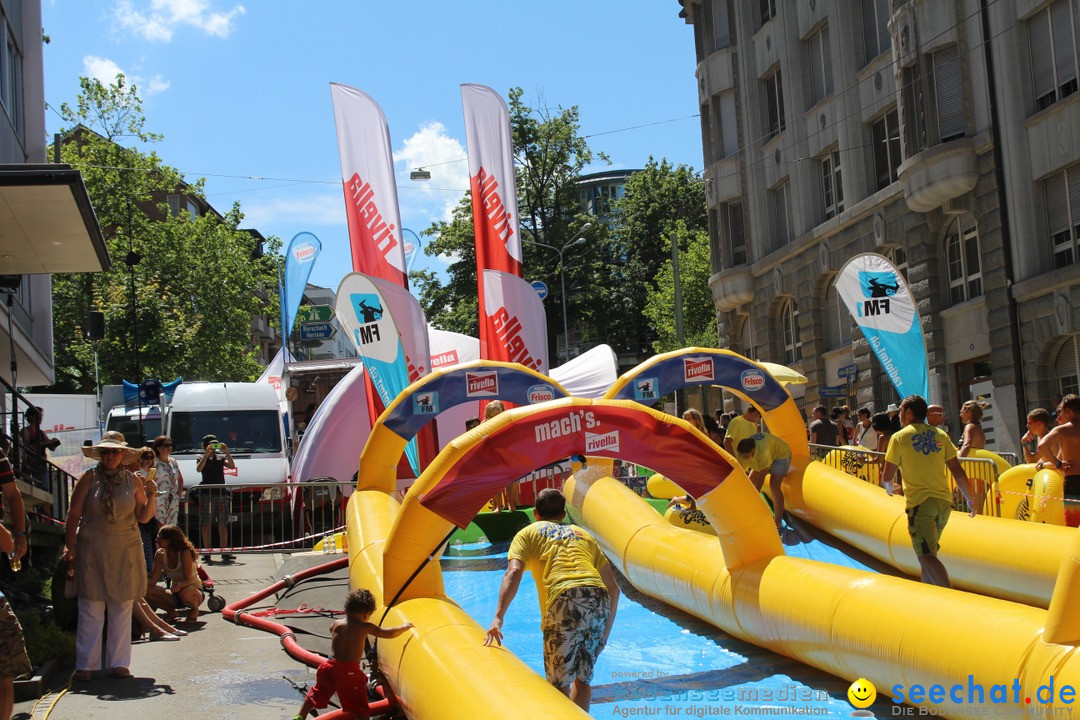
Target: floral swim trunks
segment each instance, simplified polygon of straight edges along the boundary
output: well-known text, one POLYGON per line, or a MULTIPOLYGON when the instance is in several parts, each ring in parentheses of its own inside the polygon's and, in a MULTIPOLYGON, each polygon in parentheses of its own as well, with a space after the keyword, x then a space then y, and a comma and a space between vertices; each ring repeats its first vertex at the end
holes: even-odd
POLYGON ((591 683, 595 661, 603 647, 603 636, 610 610, 610 599, 606 589, 598 586, 580 586, 567 589, 552 600, 542 622, 544 661, 547 681, 559 688, 568 686, 576 679, 591 683))
POLYGON ((0 595, 0 678, 14 678, 32 671, 32 667, 25 648, 22 629, 16 617, 8 604, 7 599, 0 595))

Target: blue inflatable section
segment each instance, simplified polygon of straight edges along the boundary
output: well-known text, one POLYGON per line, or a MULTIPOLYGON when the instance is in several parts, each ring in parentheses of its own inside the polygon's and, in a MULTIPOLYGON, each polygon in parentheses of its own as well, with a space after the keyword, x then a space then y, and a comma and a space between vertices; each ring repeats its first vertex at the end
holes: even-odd
POLYGON ((567 393, 557 383, 514 368, 477 366, 452 369, 425 377, 420 388, 401 398, 384 422, 386 427, 404 439, 412 439, 424 425, 444 410, 466 402, 500 399, 521 406, 567 397, 567 393))
POLYGON ((649 406, 656 404, 663 396, 682 388, 704 385, 717 385, 737 391, 749 398, 765 412, 771 411, 783 404, 790 397, 784 387, 762 368, 740 356, 723 353, 689 353, 668 358, 643 368, 615 395, 619 399, 630 399, 649 406))

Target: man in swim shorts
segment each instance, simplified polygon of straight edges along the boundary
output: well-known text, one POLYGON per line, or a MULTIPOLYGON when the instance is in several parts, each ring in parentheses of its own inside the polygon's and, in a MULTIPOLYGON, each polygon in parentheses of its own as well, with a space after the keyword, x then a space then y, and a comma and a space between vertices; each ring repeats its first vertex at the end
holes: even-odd
POLYGON ((782 491, 782 483, 790 467, 792 453, 787 443, 780 438, 769 433, 757 433, 749 438, 741 440, 737 447, 738 459, 744 468, 750 470, 749 477, 756 489, 760 491, 767 472, 770 478, 770 487, 774 511, 774 523, 779 531, 782 525, 784 510, 784 499, 782 491))
POLYGON ((560 490, 548 488, 538 494, 534 509, 537 521, 518 532, 513 539, 508 555, 508 567, 501 584, 495 616, 484 640, 484 646, 502 643, 504 616, 517 591, 524 570, 529 568, 535 581, 543 614, 542 624, 544 661, 547 680, 587 712, 591 702, 591 682, 595 661, 608 639, 617 609, 619 590, 610 566, 594 538, 579 526, 565 523, 565 498, 560 490))
POLYGON ((1064 422, 1053 428, 1039 440, 1037 470, 1052 466, 1060 470, 1064 475, 1064 500, 1066 525, 1070 527, 1080 527, 1080 427, 1076 424, 1080 416, 1080 396, 1071 393, 1063 398, 1058 409, 1059 423, 1063 418, 1064 422), (1052 451, 1057 448, 1057 455, 1052 451))
POLYGON ((970 483, 957 456, 957 450, 945 432, 926 423, 927 404, 924 398, 913 394, 902 401, 898 412, 903 426, 889 441, 881 480, 890 496, 893 492, 893 483, 898 467, 902 472, 902 484, 907 507, 908 529, 921 569, 922 581, 944 587, 951 587, 947 571, 937 556, 940 536, 951 514, 953 497, 945 472, 946 467, 950 470, 960 491, 971 507, 970 516, 978 514, 970 483))

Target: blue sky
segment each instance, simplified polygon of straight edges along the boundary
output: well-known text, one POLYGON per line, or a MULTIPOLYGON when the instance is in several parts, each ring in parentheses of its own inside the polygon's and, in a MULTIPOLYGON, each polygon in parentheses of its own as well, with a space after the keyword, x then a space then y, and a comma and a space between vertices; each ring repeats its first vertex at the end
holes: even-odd
MULTIPOLYGON (((208 200, 221 211, 239 201, 248 226, 287 241, 300 230, 320 237, 324 248, 310 281, 334 289, 351 267, 329 83, 342 82, 371 94, 387 116, 395 155, 403 226, 419 233, 454 206, 468 187, 459 85, 465 81, 489 85, 506 98, 510 87, 522 86, 531 105, 540 97, 550 106, 579 106, 582 130, 593 149, 608 153, 614 168, 642 167, 650 155, 702 168, 702 153, 695 84, 692 29, 679 17, 678 0, 623 0, 526 3, 485 0, 392 2, 369 0, 298 2, 251 0, 245 5, 223 0, 43 0, 43 25, 52 42, 44 48, 46 101, 55 108, 74 101, 81 74, 110 81, 119 69, 139 86, 149 129, 166 137, 154 147, 166 163, 180 169, 190 181, 205 177, 208 200), (419 165, 431 169, 432 179, 424 183, 409 181, 408 172, 419 165)), ((63 124, 56 112, 48 110, 47 127, 51 134, 63 124)), ((438 260, 421 257, 416 265, 440 269, 438 260)))

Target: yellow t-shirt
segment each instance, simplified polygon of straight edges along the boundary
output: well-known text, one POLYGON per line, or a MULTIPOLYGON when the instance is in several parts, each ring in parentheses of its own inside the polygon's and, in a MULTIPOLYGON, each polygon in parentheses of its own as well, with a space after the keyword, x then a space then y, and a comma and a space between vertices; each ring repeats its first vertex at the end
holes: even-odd
POLYGON ((780 438, 769 433, 755 433, 752 437, 755 441, 755 452, 745 461, 739 456, 740 462, 745 462, 745 467, 751 470, 768 470, 776 460, 791 458, 791 450, 787 443, 780 438))
POLYGON ((580 586, 594 586, 605 587, 599 571, 607 561, 594 538, 586 531, 574 524, 563 524, 547 521, 537 521, 518 532, 513 539, 508 554, 508 559, 522 561, 526 569, 532 572, 537 589, 542 612, 546 613, 552 599, 568 588, 580 586))
POLYGON ((902 481, 907 507, 915 507, 928 498, 938 498, 952 502, 952 495, 946 472, 946 463, 957 456, 957 450, 944 431, 923 423, 914 423, 893 434, 888 445, 885 458, 887 462, 897 465, 902 472, 902 481))
POLYGON ((759 432, 758 428, 755 423, 746 420, 743 416, 739 415, 731 419, 727 427, 725 438, 731 438, 732 442, 731 446, 733 453, 737 452, 738 443, 743 439, 748 438, 759 432))

